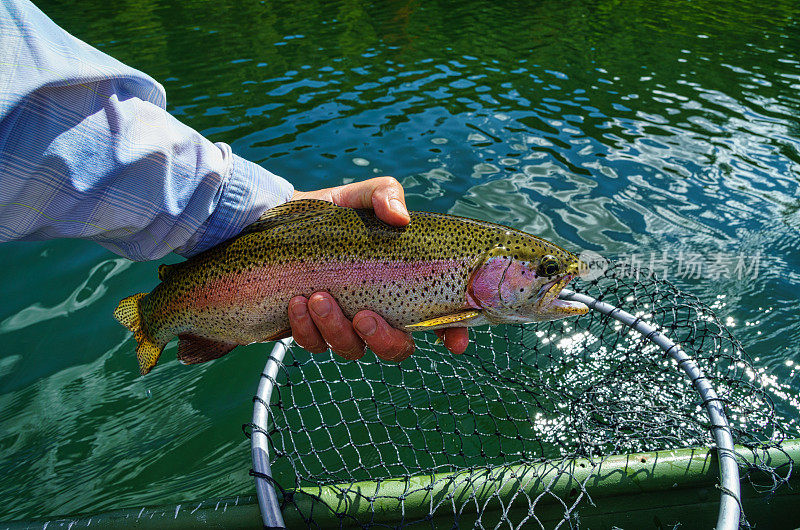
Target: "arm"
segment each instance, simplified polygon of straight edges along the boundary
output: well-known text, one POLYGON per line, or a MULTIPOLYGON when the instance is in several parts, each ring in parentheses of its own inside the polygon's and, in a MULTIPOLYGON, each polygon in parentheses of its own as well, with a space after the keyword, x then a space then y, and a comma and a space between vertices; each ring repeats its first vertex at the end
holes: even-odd
MULTIPOLYGON (((157 259, 172 251, 189 257, 235 235, 267 209, 292 198, 313 197, 353 207, 374 207, 379 217, 392 224, 408 223, 402 189, 395 179, 379 179, 308 193, 296 192, 288 182, 235 155, 227 144, 214 144, 167 114, 164 88, 148 76, 121 63, 67 34, 27 0, 0 1, 0 241, 46 239, 68 237, 94 240, 113 251, 134 260, 157 259)), ((366 342, 381 358, 400 361, 410 356, 414 347, 410 335, 391 328, 378 314, 363 310, 350 324, 328 293, 317 293, 308 300, 300 296, 290 302, 290 319, 297 343, 314 352, 331 348, 346 358, 362 357, 366 342)), ((466 329, 441 334, 448 348, 460 354, 467 346, 466 329)))
POLYGON ((289 200, 294 190, 289 183, 266 170, 233 154, 228 144, 214 144, 167 113, 164 88, 148 76, 121 63, 67 34, 27 0, 13 0, 0 3, 0 241, 49 239, 67 237, 94 240, 118 254, 137 260, 157 259, 172 251, 188 257, 235 235, 268 208, 289 200))

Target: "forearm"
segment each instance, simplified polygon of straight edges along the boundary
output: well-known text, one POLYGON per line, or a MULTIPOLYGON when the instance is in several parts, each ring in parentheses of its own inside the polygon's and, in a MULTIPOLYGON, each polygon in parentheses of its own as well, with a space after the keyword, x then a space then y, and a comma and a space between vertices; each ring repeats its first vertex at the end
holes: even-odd
POLYGON ((291 198, 292 185, 263 169, 232 154, 228 145, 212 143, 165 112, 163 89, 155 81, 69 36, 27 2, 10 2, 0 7, 0 184, 0 240, 75 237, 95 240, 117 253, 138 260, 159 258, 172 250, 190 256, 236 234, 268 208, 291 198))

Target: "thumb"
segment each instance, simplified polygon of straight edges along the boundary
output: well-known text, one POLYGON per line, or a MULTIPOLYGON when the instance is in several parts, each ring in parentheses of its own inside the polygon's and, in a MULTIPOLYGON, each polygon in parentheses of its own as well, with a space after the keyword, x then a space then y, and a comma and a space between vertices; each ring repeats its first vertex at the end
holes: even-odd
POLYGON ((404 191, 400 183, 394 177, 379 177, 329 189, 332 200, 337 205, 355 208, 372 208, 378 218, 390 225, 399 226, 405 226, 411 221, 405 204, 404 191))

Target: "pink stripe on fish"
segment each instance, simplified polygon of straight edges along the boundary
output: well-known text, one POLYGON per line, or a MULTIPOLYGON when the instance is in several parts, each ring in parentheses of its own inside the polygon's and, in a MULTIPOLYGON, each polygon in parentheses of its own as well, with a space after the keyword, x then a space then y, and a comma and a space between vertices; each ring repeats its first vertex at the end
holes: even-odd
POLYGON ((402 261, 343 262, 339 261, 269 265, 238 273, 208 283, 190 293, 191 306, 197 310, 224 305, 263 301, 267 299, 288 301, 288 297, 300 294, 309 295, 319 290, 334 291, 366 285, 383 285, 401 282, 404 286, 411 287, 441 278, 445 275, 464 273, 470 265, 465 258, 460 260, 402 261))

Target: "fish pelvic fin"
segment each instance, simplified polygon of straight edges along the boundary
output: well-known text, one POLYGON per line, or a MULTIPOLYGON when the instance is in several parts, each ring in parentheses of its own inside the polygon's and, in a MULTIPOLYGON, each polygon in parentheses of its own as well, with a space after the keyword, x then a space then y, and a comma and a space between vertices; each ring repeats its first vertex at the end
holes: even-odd
POLYGON ((478 310, 466 310, 461 312, 449 315, 438 317, 413 324, 407 325, 404 328, 409 331, 418 331, 442 329, 449 327, 476 325, 487 323, 482 312, 478 310))
POLYGON ((146 375, 156 364, 164 347, 155 343, 147 334, 142 323, 142 318, 139 306, 139 301, 148 293, 139 293, 121 300, 114 312, 114 317, 122 324, 132 332, 137 343, 136 353, 141 375, 146 375))
POLYGON ((277 332, 274 334, 262 340, 261 342, 268 342, 275 341, 290 337, 293 335, 291 329, 286 329, 277 332))

